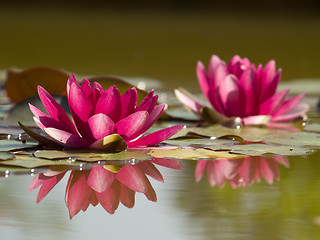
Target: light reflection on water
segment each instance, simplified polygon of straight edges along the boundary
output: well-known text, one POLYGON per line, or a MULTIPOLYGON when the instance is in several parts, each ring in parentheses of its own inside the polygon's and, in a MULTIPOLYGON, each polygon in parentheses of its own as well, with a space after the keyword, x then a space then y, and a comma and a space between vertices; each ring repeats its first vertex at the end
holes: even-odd
POLYGON ((227 183, 223 188, 211 187, 206 179, 202 179, 198 184, 195 180, 196 161, 184 161, 185 171, 177 171, 163 167, 159 169, 164 177, 166 183, 151 182, 157 193, 158 203, 149 202, 142 194, 137 194, 135 207, 131 209, 120 206, 113 216, 100 207, 89 207, 85 213, 81 212, 69 221, 68 212, 64 202, 64 195, 67 178, 63 179, 39 204, 34 203, 38 191, 26 192, 33 177, 27 176, 11 176, 7 179, 1 178, 0 186, 2 194, 0 205, 1 216, 0 227, 0 237, 10 236, 10 239, 55 239, 59 237, 68 237, 68 239, 86 239, 90 237, 107 236, 111 238, 122 239, 134 236, 141 239, 162 239, 169 236, 173 239, 302 239, 317 239, 320 235, 319 219, 320 215, 320 178, 318 172, 320 165, 318 152, 306 158, 302 157, 289 157, 290 169, 279 164, 280 176, 280 181, 275 180, 273 184, 268 184, 265 180, 248 186, 232 189, 227 183))

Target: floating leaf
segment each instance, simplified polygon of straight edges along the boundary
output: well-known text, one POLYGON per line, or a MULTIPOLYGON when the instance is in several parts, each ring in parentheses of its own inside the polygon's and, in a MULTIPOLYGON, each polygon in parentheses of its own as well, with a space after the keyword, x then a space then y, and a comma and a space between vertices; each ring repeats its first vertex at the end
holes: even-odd
POLYGON ((318 123, 314 123, 310 124, 307 124, 304 128, 305 131, 318 132, 320 132, 320 124, 318 123))
POLYGON ((67 158, 71 158, 74 160, 89 162, 108 161, 123 161, 135 159, 136 160, 149 160, 150 156, 144 153, 131 151, 124 151, 116 153, 93 152, 83 151, 67 151, 47 150, 39 150, 34 153, 34 157, 53 160, 62 160, 67 158))
POLYGON ((1 151, 0 154, 0 161, 11 160, 15 157, 14 156, 13 154, 9 152, 5 152, 1 151))
POLYGON ((38 145, 38 143, 32 142, 25 142, 13 140, 0 140, 0 151, 16 151, 22 149, 28 148, 32 148, 38 145))
POLYGON ((211 159, 226 158, 230 159, 237 158, 242 158, 245 156, 231 153, 228 152, 230 151, 216 151, 204 149, 184 149, 176 148, 178 149, 162 150, 160 149, 156 150, 152 150, 148 152, 148 154, 154 157, 159 158, 165 158, 186 159, 194 160, 203 159, 211 159))
POLYGON ((66 85, 69 75, 62 71, 57 69, 46 67, 34 67, 19 72, 8 70, 5 85, 6 92, 11 101, 16 103, 33 96, 37 96, 37 86, 40 85, 52 94, 61 94, 65 92, 66 85))
POLYGON ((264 142, 271 143, 286 145, 291 146, 305 146, 315 148, 319 148, 320 146, 320 134, 311 132, 287 132, 285 133, 275 133, 271 135, 264 137, 263 140, 264 142))
POLYGON ((54 161, 37 158, 27 155, 15 155, 14 160, 2 161, 0 161, 0 165, 11 166, 15 166, 27 168, 32 168, 45 167, 57 165, 58 166, 70 166, 70 167, 74 166, 78 166, 84 163, 82 162, 75 162, 68 160, 56 160, 54 161))
POLYGON ((232 146, 232 152, 237 154, 241 154, 249 156, 262 156, 267 154, 271 154, 283 156, 296 155, 302 155, 310 152, 308 149, 300 147, 292 147, 285 145, 286 146, 281 145, 277 145, 257 144, 248 144, 244 145, 236 145, 232 146))

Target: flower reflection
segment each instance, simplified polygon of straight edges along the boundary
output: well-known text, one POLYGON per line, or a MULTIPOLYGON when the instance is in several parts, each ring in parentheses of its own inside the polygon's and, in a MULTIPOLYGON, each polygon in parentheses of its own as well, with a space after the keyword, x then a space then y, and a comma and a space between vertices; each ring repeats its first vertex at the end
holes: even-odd
POLYGON ((260 182, 262 176, 269 184, 273 183, 274 179, 279 180, 280 178, 278 163, 288 168, 289 166, 289 162, 287 158, 283 157, 267 158, 256 156, 251 156, 241 159, 221 159, 214 161, 205 161, 207 160, 198 161, 196 168, 196 181, 198 182, 202 179, 205 169, 210 186, 216 186, 220 188, 224 187, 225 183, 228 182, 232 188, 249 185, 253 184, 255 180, 260 182))
MULTIPOLYGON (((157 198, 156 193, 146 175, 148 175, 158 181, 163 182, 163 178, 159 170, 155 167, 154 163, 165 167, 180 170, 184 167, 176 160, 157 159, 159 160, 145 161, 134 164, 120 166, 108 165, 103 166, 95 165, 89 170, 72 170, 69 177, 66 189, 65 197, 65 201, 69 211, 70 219, 74 216, 81 210, 86 211, 90 204, 96 206, 100 203, 105 210, 111 214, 115 212, 120 202, 125 206, 129 208, 133 207, 135 203, 135 192, 143 193, 150 201, 156 202, 157 198)), ((29 191, 41 186, 37 198, 37 203, 41 201, 58 182, 63 178, 67 171, 49 171, 44 173, 39 173, 30 184, 29 191)))

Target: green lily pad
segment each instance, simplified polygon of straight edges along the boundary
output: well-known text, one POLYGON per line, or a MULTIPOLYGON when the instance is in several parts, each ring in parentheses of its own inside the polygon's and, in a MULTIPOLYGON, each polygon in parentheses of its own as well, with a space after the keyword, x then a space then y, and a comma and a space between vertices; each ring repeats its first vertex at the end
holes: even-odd
POLYGON ((306 148, 300 147, 292 147, 285 145, 278 145, 258 144, 248 144, 244 145, 236 145, 232 146, 232 148, 231 152, 238 154, 241 154, 249 156, 262 156, 267 154, 282 155, 280 156, 286 155, 284 156, 295 155, 302 155, 310 152, 311 151, 306 148))
POLYGON ((226 158, 230 159, 237 158, 243 158, 244 156, 242 155, 230 153, 229 151, 216 151, 204 149, 186 149, 177 148, 177 149, 164 150, 158 149, 160 150, 151 150, 147 153, 150 155, 157 158, 165 158, 186 159, 192 160, 207 159, 213 159, 211 160, 222 158, 226 158))
POLYGON ((72 151, 45 150, 39 150, 34 153, 35 157, 40 159, 59 160, 68 159, 70 158, 75 161, 93 162, 104 161, 123 161, 135 159, 136 160, 149 160, 150 156, 144 153, 138 152, 129 151, 125 151, 114 153, 94 152, 72 151))
POLYGON ((28 168, 32 168, 45 167, 57 165, 58 166, 71 166, 69 167, 83 165, 83 162, 75 162, 68 160, 54 160, 54 161, 37 158, 27 155, 15 155, 13 160, 4 161, 0 161, 0 165, 5 166, 12 166, 28 168))
POLYGON ((5 152, 1 151, 0 154, 0 161, 12 160, 14 157, 14 155, 13 154, 9 152, 5 152))
POLYGON ((13 140, 0 140, 0 151, 16 151, 21 149, 32 148, 38 145, 38 143, 29 141, 30 142, 25 142, 13 140))

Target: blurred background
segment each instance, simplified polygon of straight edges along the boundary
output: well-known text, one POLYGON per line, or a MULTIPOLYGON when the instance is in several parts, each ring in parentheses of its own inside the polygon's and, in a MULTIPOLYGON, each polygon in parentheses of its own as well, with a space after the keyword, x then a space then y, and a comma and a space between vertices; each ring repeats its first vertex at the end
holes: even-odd
POLYGON ((278 67, 283 69, 282 79, 311 78, 320 78, 319 56, 320 48, 320 3, 315 0, 295 1, 284 0, 256 1, 250 0, 206 1, 202 0, 148 1, 144 0, 136 1, 66 1, 59 0, 54 2, 36 1, 9 1, 1 3, 0 14, 0 69, 19 68, 23 69, 34 66, 49 66, 84 75, 110 75, 153 78, 161 81, 168 90, 182 85, 192 91, 199 90, 195 72, 196 62, 200 60, 207 65, 211 55, 216 54, 227 62, 235 54, 248 58, 253 62, 266 64, 268 60, 275 59, 278 67))

